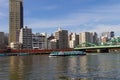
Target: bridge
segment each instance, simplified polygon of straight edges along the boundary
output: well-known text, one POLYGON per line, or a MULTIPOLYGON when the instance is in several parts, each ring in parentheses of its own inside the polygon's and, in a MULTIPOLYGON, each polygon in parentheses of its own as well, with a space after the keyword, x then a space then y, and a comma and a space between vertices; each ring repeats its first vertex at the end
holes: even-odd
POLYGON ((110 46, 100 46, 86 47, 77 47, 73 49, 78 50, 88 52, 93 52, 102 53, 106 52, 104 53, 109 52, 120 52, 120 45, 114 45, 110 46))
POLYGON ((74 48, 76 50, 78 50, 88 52, 96 52, 100 53, 103 52, 101 53, 106 52, 120 52, 120 38, 116 39, 114 37, 111 41, 110 39, 109 41, 102 44, 98 43, 99 44, 87 43, 89 42, 82 43, 74 48))

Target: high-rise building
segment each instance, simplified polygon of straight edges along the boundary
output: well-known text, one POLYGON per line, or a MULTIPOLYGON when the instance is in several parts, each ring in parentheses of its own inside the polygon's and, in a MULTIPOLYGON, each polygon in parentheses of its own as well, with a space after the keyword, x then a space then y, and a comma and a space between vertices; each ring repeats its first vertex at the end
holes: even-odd
POLYGON ((69 48, 73 48, 77 46, 78 44, 79 46, 79 35, 78 35, 75 33, 70 33, 69 38, 69 48))
POLYGON ((30 28, 24 27, 26 28, 21 28, 19 36, 19 43, 23 44, 22 45, 22 48, 25 49, 32 49, 32 30, 30 28))
POLYGON ((57 49, 67 49, 68 47, 68 31, 66 30, 58 29, 57 33, 56 31, 55 34, 55 38, 57 41, 57 49))
POLYGON ((0 48, 4 48, 5 47, 4 40, 4 32, 0 32, 0 48))
POLYGON ((91 33, 93 37, 93 44, 98 45, 98 36, 96 32, 93 32, 91 33))
POLYGON ((23 0, 9 0, 9 44, 13 42, 15 43, 18 42, 19 39, 18 38, 19 31, 22 27, 23 29, 23 0))
POLYGON ((115 36, 113 31, 109 32, 102 32, 102 37, 107 37, 109 39, 113 38, 115 36))
POLYGON ((82 46, 87 46, 83 43, 93 43, 93 36, 91 32, 81 32, 79 36, 79 44, 82 44, 82 46))
POLYGON ((39 34, 41 33, 35 33, 37 34, 33 34, 32 37, 32 48, 35 49, 47 49, 47 35, 48 34, 44 33, 39 34))
POLYGON ((112 32, 102 32, 101 35, 100 40, 102 45, 103 44, 104 44, 111 40, 113 37, 114 39, 115 33, 114 35, 114 31, 110 31, 112 32))
POLYGON ((8 38, 9 34, 8 33, 4 33, 5 40, 4 41, 6 46, 8 46, 8 38))

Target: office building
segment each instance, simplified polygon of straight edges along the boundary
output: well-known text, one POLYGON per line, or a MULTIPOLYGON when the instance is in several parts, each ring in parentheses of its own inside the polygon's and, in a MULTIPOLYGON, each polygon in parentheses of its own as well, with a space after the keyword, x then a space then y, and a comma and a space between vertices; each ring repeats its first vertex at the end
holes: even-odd
POLYGON ((93 32, 91 33, 93 37, 93 44, 98 45, 98 40, 99 42, 98 35, 96 32, 93 32))
POLYGON ((82 46, 86 46, 86 43, 93 43, 93 36, 91 32, 81 32, 79 36, 79 44, 82 44, 82 46))
POLYGON ((102 45, 103 44, 104 44, 111 40, 113 37, 114 39, 114 35, 115 36, 113 31, 109 32, 102 32, 101 35, 100 40, 102 45))
POLYGON ((79 35, 78 35, 75 33, 70 33, 69 38, 68 36, 69 44, 69 48, 75 48, 78 44, 79 46, 79 35))
POLYGON ((9 0, 9 45, 11 42, 14 43, 18 42, 19 38, 18 40, 19 36, 19 31, 22 27, 23 29, 23 0, 9 0))
POLYGON ((48 49, 57 49, 57 40, 55 39, 51 39, 48 43, 48 49))
POLYGON ((21 28, 20 30, 19 39, 19 43, 23 44, 22 45, 22 49, 32 49, 32 30, 30 28, 24 27, 26 28, 21 28))
POLYGON ((57 44, 57 40, 56 40, 54 35, 52 34, 48 37, 47 41, 48 39, 48 49, 56 49, 57 44))
POLYGON ((35 49, 47 49, 47 35, 48 34, 44 33, 39 34, 41 33, 35 33, 37 34, 33 34, 32 37, 32 48, 35 49))
POLYGON ((59 28, 58 31, 55 32, 55 38, 57 41, 57 49, 67 49, 68 47, 68 31, 67 30, 63 30, 59 28))
POLYGON ((105 37, 109 39, 113 38, 115 36, 113 31, 109 32, 102 32, 102 35, 100 36, 105 37))
POLYGON ((4 32, 0 32, 0 49, 5 47, 4 36, 4 32))
POLYGON ((8 46, 8 40, 9 34, 8 33, 4 33, 4 38, 5 46, 8 46))

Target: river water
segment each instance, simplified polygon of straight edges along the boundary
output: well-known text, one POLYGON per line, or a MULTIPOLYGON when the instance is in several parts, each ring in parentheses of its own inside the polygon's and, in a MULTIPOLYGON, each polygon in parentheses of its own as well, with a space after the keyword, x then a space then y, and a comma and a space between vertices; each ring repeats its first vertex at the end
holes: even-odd
POLYGON ((4 57, 0 57, 0 80, 120 80, 120 54, 108 53, 90 53, 84 56, 76 56, 58 57, 48 57, 48 55, 41 55, 23 56, 16 56, 4 57))

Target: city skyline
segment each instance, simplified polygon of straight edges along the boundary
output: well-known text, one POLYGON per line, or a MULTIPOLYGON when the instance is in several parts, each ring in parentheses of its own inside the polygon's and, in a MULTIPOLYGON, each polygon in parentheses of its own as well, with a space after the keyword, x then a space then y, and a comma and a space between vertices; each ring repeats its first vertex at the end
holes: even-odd
MULTIPOLYGON (((71 0, 68 2, 64 0, 50 0, 52 1, 47 0, 43 0, 39 1, 40 0, 34 1, 24 0, 24 19, 25 23, 24 27, 26 25, 31 28, 32 28, 33 32, 44 32, 51 33, 56 31, 58 27, 62 27, 60 28, 65 29, 71 32, 78 32, 89 31, 100 32, 111 31, 115 31, 118 36, 120 33, 120 11, 119 12, 120 5, 120 1, 118 0, 105 0, 107 1, 102 0, 98 1, 99 0, 79 0, 81 1, 75 0, 71 0)), ((0 25, 1 31, 6 32, 10 31, 9 30, 9 25, 8 21, 9 15, 8 16, 9 8, 9 1, 7 0, 0 0, 0 21, 1 19, 0 25)))

